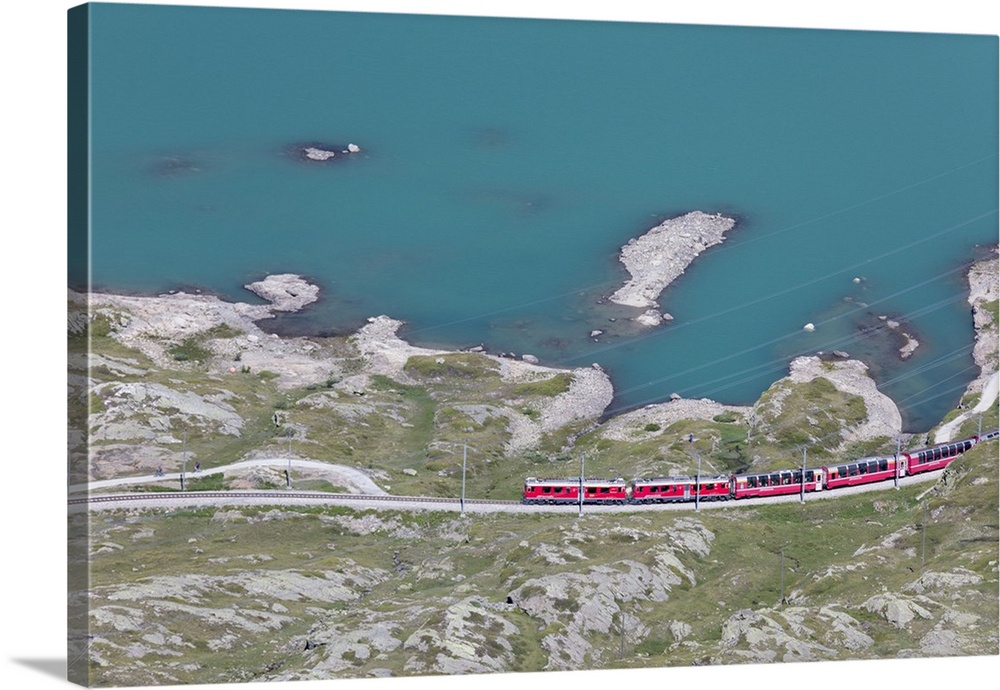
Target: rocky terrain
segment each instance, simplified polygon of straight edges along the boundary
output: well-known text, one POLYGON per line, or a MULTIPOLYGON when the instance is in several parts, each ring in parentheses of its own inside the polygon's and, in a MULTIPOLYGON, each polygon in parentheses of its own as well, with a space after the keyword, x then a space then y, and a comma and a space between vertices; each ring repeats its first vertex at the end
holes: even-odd
MULTIPOLYGON (((227 302, 211 295, 177 293, 150 297, 95 294, 89 296, 92 349, 84 355, 85 297, 70 292, 70 332, 80 339, 78 352, 71 347, 71 402, 86 410, 91 450, 74 463, 74 483, 150 472, 157 468, 175 472, 185 463, 217 464, 277 454, 284 440, 293 439, 300 455, 357 463, 355 453, 364 453, 368 471, 379 480, 408 467, 398 466, 440 455, 461 438, 490 458, 525 452, 550 438, 557 447, 580 428, 595 424, 614 394, 608 376, 596 366, 565 370, 483 353, 457 353, 413 347, 396 336, 401 323, 386 316, 374 317, 354 335, 336 338, 284 338, 264 333, 256 323, 281 311, 296 310, 317 299, 318 288, 297 276, 279 275, 245 286, 271 303, 263 305, 227 302), (393 455, 387 467, 378 458, 393 455)), ((77 434, 74 446, 82 450, 84 437, 77 434)))
POLYGON ((307 510, 252 507, 174 511, 103 511, 93 517, 85 553, 91 565, 90 628, 91 673, 95 684, 219 682, 800 661, 998 653, 996 441, 962 457, 940 484, 810 503, 701 512, 565 516, 491 514, 462 518, 452 514, 316 508, 307 510))
POLYGON ((1000 351, 1000 319, 998 319, 998 301, 1000 301, 1000 262, 994 249, 992 258, 976 263, 969 269, 968 276, 970 291, 968 299, 971 309, 977 336, 973 354, 974 361, 980 368, 980 373, 967 389, 967 393, 979 392, 992 374, 998 371, 998 351, 1000 351))
MULTIPOLYGON (((410 513, 337 507, 114 510, 70 515, 70 566, 89 570, 84 644, 94 685, 135 685, 792 661, 998 653, 996 440, 954 462, 938 484, 814 502, 706 511, 591 515, 410 513)), ((283 338, 265 334, 256 322, 316 300, 315 287, 297 276, 279 276, 247 286, 268 304, 231 303, 208 295, 178 293, 153 297, 98 295, 69 297, 70 413, 88 432, 71 434, 71 483, 150 475, 157 466, 172 472, 200 461, 204 473, 189 478, 188 489, 282 488, 284 477, 256 459, 286 457, 296 488, 355 491, 363 484, 389 493, 457 496, 461 488, 463 451, 467 451, 469 497, 514 498, 525 476, 574 476, 584 454, 589 476, 691 474, 697 461, 707 473, 795 465, 805 445, 812 459, 893 447, 900 414, 856 360, 803 357, 752 406, 725 406, 710 400, 679 399, 601 420, 614 392, 607 375, 596 366, 567 370, 481 353, 419 349, 398 338, 399 321, 376 316, 352 335, 330 338, 283 338)), ((996 259, 970 271, 983 379, 996 371, 996 259)), ((128 490, 178 490, 176 480, 128 490)), ((997 425, 996 401, 986 411, 986 424, 997 425)))

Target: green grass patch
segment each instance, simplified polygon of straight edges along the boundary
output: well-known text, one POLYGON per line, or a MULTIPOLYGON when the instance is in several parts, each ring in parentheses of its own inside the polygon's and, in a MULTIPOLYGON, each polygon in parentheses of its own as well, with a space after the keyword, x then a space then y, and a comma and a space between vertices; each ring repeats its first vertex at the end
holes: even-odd
POLYGON ((203 346, 202 341, 198 338, 191 337, 185 340, 180 343, 169 348, 168 352, 175 361, 184 362, 189 361, 201 363, 211 358, 212 352, 203 346))
POLYGON ((983 309, 992 316, 992 322, 986 327, 992 329, 996 329, 1000 323, 1000 300, 994 300, 981 305, 983 309))
POLYGON ((569 390, 573 380, 573 375, 569 373, 560 373, 550 378, 533 382, 528 382, 515 385, 513 389, 514 394, 518 396, 546 396, 553 397, 561 394, 569 390))
POLYGON ((188 472, 185 477, 185 489, 191 491, 219 491, 228 488, 225 476, 221 473, 212 474, 201 476, 188 472))
POLYGON ((422 356, 418 355, 410 357, 404 366, 404 371, 413 377, 431 379, 473 379, 490 376, 498 376, 499 364, 482 355, 474 353, 455 353, 451 354, 422 356))
POLYGON ((227 339, 236 337, 243 334, 243 331, 237 329, 227 324, 223 323, 212 327, 204 332, 203 332, 202 336, 207 339, 227 339))

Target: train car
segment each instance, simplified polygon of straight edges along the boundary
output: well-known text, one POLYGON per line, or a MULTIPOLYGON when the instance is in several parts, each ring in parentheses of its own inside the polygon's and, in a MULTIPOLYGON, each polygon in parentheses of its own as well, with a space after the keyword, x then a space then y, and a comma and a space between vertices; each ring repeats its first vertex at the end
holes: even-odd
POLYGON ((959 455, 972 448, 979 438, 973 437, 950 443, 935 446, 905 453, 908 463, 908 471, 912 474, 936 470, 945 467, 959 455))
MULTIPOLYGON (((734 499, 774 496, 798 493, 803 490, 803 474, 801 469, 795 470, 781 470, 763 473, 743 474, 731 476, 731 494, 734 499)), ((825 468, 805 470, 804 487, 805 491, 817 491, 822 489, 824 485, 825 468)))
POLYGON ((639 504, 685 502, 693 502, 696 498, 700 501, 728 500, 730 496, 730 478, 723 476, 700 478, 700 482, 694 477, 668 477, 636 479, 632 481, 630 502, 639 504))
MULTIPOLYGON (((524 487, 522 503, 529 504, 578 504, 580 500, 581 479, 577 478, 549 479, 527 478, 524 487)), ((627 500, 628 485, 623 478, 608 479, 586 478, 582 482, 584 504, 624 504, 627 500)))
MULTIPOLYGON (((851 462, 829 467, 823 467, 826 477, 825 488, 830 489, 847 486, 852 486, 882 481, 895 478, 897 471, 897 461, 894 456, 863 457, 851 462)), ((900 455, 898 469, 898 476, 905 476, 909 470, 906 455, 900 455)))

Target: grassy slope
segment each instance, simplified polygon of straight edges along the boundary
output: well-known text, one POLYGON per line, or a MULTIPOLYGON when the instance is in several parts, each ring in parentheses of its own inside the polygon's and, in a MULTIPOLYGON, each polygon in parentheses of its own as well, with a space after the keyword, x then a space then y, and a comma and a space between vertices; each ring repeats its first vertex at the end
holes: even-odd
MULTIPOLYGON (((94 521, 93 608, 115 606, 115 592, 156 575, 175 580, 194 574, 224 578, 245 573, 299 572, 318 577, 329 571, 370 568, 379 574, 357 601, 280 600, 292 619, 262 637, 224 623, 204 624, 193 617, 157 616, 151 601, 128 602, 143 612, 146 624, 127 631, 98 625, 94 632, 118 646, 97 645, 108 666, 94 666, 95 682, 149 683, 161 671, 180 682, 210 682, 291 675, 299 678, 333 654, 332 648, 306 654, 303 640, 333 630, 364 630, 377 623, 401 643, 377 655, 363 639, 356 655, 336 654, 342 668, 320 675, 363 676, 380 667, 404 674, 408 663, 434 664, 435 652, 401 644, 422 628, 445 634, 449 607, 471 595, 499 605, 514 588, 547 575, 590 572, 596 566, 619 568, 661 545, 680 520, 695 519, 716 536, 708 556, 680 552, 681 562, 695 574, 696 585, 682 579, 664 602, 628 597, 617 603, 621 611, 642 623, 628 637, 623 658, 617 634, 592 634, 589 667, 620 667, 739 662, 744 642, 731 649, 720 643, 728 617, 742 609, 776 617, 793 606, 815 616, 827 606, 850 615, 875 644, 861 651, 837 650, 835 658, 891 657, 917 650, 924 635, 958 615, 976 615, 980 631, 996 630, 998 622, 996 441, 961 457, 932 493, 927 486, 790 505, 692 513, 644 513, 638 516, 477 516, 463 520, 452 514, 359 513, 339 508, 268 512, 265 508, 230 511, 251 519, 213 519, 214 511, 178 511, 163 519, 155 515, 101 515, 94 521), (957 567, 983 578, 954 597, 928 593, 931 619, 917 619, 902 631, 862 605, 881 591, 899 592, 925 572, 950 572, 957 567), (188 672, 173 657, 147 653, 140 666, 125 656, 130 644, 151 646, 142 636, 161 626, 178 637, 188 672), (571 547, 581 554, 560 565, 540 556, 546 548, 566 551, 571 547), (687 644, 676 644, 668 624, 680 620, 693 627, 687 644), (210 642, 230 634, 236 637, 230 649, 211 651, 210 642), (781 607, 781 550, 785 552, 785 605, 781 607), (926 503, 928 518, 925 543, 920 529, 926 503), (368 520, 377 530, 366 534, 357 521, 368 520)), ((547 635, 558 635, 581 602, 566 601, 564 623, 552 626, 513 607, 501 614, 520 631, 509 637, 514 651, 506 670, 540 670, 549 659, 540 645, 547 635)), ((239 583, 201 589, 199 607, 267 611, 274 600, 247 593, 239 583)), ((968 654, 996 653, 996 637, 981 632, 962 644, 968 654)), ((805 640, 819 643, 836 634, 817 618, 805 640)))

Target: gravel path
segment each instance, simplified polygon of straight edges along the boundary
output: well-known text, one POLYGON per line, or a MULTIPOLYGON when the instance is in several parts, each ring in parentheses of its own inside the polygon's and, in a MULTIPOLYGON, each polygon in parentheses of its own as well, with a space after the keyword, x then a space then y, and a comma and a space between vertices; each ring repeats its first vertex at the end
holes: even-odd
MULTIPOLYGON (((335 483, 346 487, 349 493, 372 495, 388 495, 365 474, 359 470, 345 466, 312 460, 280 458, 262 458, 238 462, 228 465, 203 469, 196 473, 192 471, 187 473, 188 478, 218 474, 249 469, 255 467, 272 467, 280 470, 289 467, 312 470, 326 475, 335 483)), ((181 473, 171 472, 159 477, 154 475, 126 477, 90 482, 86 484, 70 485, 69 490, 70 494, 131 485, 173 481, 179 481, 181 473)))
POLYGON ((1000 373, 994 372, 985 385, 979 403, 972 409, 964 412, 954 419, 943 425, 935 432, 934 443, 946 443, 952 440, 959 427, 969 418, 989 409, 997 398, 1000 387, 1000 373))

